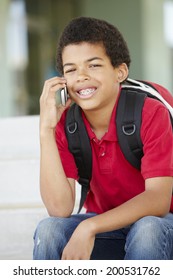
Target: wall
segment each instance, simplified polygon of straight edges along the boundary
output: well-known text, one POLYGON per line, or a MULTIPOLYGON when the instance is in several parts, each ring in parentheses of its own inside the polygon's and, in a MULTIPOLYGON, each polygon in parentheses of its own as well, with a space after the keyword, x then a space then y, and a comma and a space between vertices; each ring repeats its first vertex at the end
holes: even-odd
POLYGON ((7 43, 6 30, 8 18, 8 8, 9 0, 1 0, 0 7, 0 66, 1 64, 0 71, 0 116, 10 115, 12 113, 13 109, 13 99, 11 98, 12 90, 11 85, 12 87, 11 71, 10 73, 9 68, 7 62, 7 43))
POLYGON ((142 8, 142 19, 141 17, 142 25, 142 29, 141 31, 143 35, 142 38, 142 54, 143 78, 147 80, 152 80, 162 84, 163 85, 173 92, 172 83, 172 75, 173 77, 172 68, 173 62, 171 58, 171 50, 165 42, 164 29, 163 5, 165 1, 161 0, 143 0, 141 8, 142 8))

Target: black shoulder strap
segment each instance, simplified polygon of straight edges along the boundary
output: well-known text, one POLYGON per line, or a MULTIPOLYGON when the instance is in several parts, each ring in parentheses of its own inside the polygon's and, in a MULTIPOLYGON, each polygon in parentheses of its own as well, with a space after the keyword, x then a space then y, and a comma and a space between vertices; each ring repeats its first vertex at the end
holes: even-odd
POLYGON ((147 95, 142 90, 141 92, 134 90, 124 88, 121 91, 118 103, 116 117, 116 125, 119 144, 124 155, 127 160, 131 165, 140 170, 141 163, 141 159, 143 155, 143 146, 140 135, 140 131, 142 118, 142 110, 145 99, 147 95))
POLYGON ((81 114, 81 109, 77 104, 73 104, 67 112, 65 129, 66 135, 68 142, 70 152, 73 154, 77 168, 78 168, 79 179, 78 181, 82 188, 81 191, 81 197, 80 204, 78 212, 80 212, 86 198, 89 187, 90 182, 92 173, 92 154, 90 142, 81 114))

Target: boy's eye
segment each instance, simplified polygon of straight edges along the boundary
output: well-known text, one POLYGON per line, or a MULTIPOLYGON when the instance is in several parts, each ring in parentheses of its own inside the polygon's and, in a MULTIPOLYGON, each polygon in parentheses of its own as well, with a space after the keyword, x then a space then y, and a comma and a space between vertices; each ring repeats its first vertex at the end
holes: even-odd
POLYGON ((103 65, 97 64, 92 64, 88 67, 92 68, 101 67, 103 65))
POLYGON ((74 70, 75 72, 75 68, 71 68, 73 69, 68 69, 63 72, 67 73, 65 74, 73 72, 74 70))

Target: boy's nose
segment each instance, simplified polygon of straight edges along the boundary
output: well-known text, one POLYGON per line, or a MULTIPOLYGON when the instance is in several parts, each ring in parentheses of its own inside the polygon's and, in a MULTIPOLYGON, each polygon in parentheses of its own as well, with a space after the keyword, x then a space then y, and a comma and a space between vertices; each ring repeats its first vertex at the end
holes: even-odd
POLYGON ((87 70, 83 69, 81 69, 78 71, 78 75, 77 80, 80 82, 82 82, 86 80, 89 80, 90 78, 89 74, 88 74, 87 70))

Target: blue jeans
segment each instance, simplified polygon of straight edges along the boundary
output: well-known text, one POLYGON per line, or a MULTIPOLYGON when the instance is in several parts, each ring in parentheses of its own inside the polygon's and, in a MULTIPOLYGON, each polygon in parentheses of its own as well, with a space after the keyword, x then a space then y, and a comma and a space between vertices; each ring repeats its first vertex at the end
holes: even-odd
MULTIPOLYGON (((118 230, 97 234, 93 251, 91 257, 92 260, 114 260, 118 259, 120 260, 124 259, 129 260, 168 260, 173 259, 173 214, 171 213, 162 218, 153 216, 149 216, 142 218, 133 224, 125 228, 118 230)), ((77 214, 67 218, 49 217, 43 220, 39 223, 34 235, 34 242, 33 259, 38 260, 60 260, 64 248, 78 224, 85 219, 92 217, 97 214, 91 213, 85 214, 77 214)))

